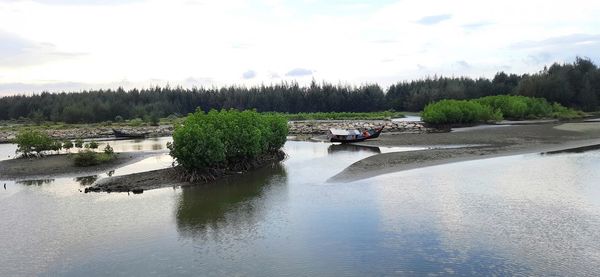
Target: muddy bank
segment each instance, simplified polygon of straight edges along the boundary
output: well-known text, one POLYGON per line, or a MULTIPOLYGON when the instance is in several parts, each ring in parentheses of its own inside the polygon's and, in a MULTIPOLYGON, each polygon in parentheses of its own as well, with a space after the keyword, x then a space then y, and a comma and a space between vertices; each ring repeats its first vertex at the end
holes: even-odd
POLYGON ((188 186, 209 183, 218 180, 241 174, 278 163, 285 158, 285 153, 280 151, 276 153, 265 155, 253 161, 241 164, 237 164, 229 168, 223 169, 210 169, 192 174, 188 173, 180 167, 174 167, 163 169, 120 176, 111 177, 99 180, 89 187, 85 189, 85 193, 92 192, 126 192, 141 193, 146 190, 168 187, 188 186))
POLYGON ((55 155, 38 158, 27 159, 23 158, 0 161, 0 179, 13 180, 36 179, 41 179, 49 177, 55 177, 79 175, 93 175, 107 172, 138 161, 157 154, 157 152, 123 152, 117 154, 117 158, 110 162, 96 166, 82 167, 77 167, 73 165, 72 155, 67 154, 55 155))
POLYGON ((330 182, 342 182, 353 181, 399 171, 454 162, 518 154, 547 152, 592 145, 600 144, 600 123, 566 123, 564 124, 555 124, 508 126, 503 126, 495 128, 465 128, 458 132, 421 134, 405 134, 385 135, 376 140, 365 142, 361 145, 370 146, 424 146, 457 145, 483 145, 475 147, 444 149, 437 149, 380 154, 366 158, 353 164, 340 173, 330 178, 330 182))
POLYGON ((89 187, 85 189, 85 193, 92 192, 126 192, 141 193, 145 190, 155 189, 165 187, 190 185, 190 183, 182 181, 178 178, 178 174, 174 168, 165 168, 167 169, 162 169, 119 176, 111 177, 99 180, 89 187))

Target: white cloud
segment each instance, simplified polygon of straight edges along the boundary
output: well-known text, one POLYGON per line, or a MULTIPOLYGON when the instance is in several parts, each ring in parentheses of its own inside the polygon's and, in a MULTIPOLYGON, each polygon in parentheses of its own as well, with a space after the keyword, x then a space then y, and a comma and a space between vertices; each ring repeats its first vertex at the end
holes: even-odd
POLYGON ((298 77, 309 76, 313 74, 313 71, 309 69, 301 68, 294 68, 286 73, 285 75, 291 77, 298 77))
POLYGON ((509 65, 515 73, 535 72, 551 61, 567 61, 578 55, 587 56, 598 62, 600 50, 597 40, 600 23, 600 3, 581 0, 548 4, 541 0, 525 1, 508 0, 490 10, 488 3, 467 0, 451 1, 418 1, 376 2, 358 1, 340 2, 312 1, 252 0, 209 1, 205 0, 89 1, 62 0, 58 2, 41 0, 31 1, 0 1, 0 23, 6 34, 0 32, 0 76, 5 84, 44 84, 51 80, 58 83, 111 84, 124 80, 137 84, 150 84, 152 79, 169 80, 172 85, 207 84, 237 84, 248 85, 272 82, 274 76, 281 81, 308 76, 320 80, 351 83, 380 82, 385 86, 397 81, 437 74, 451 75, 490 76, 509 65), (300 65, 310 65, 309 74, 296 74, 290 71, 300 65), (190 82, 189 76, 204 76, 211 81, 190 82), (247 78, 244 72, 249 70, 266 73, 247 78), (466 61, 469 66, 459 66, 458 61, 466 61))
POLYGON ((418 23, 424 25, 434 25, 440 23, 440 22, 448 20, 452 18, 452 15, 450 14, 443 14, 439 15, 435 15, 427 16, 423 17, 416 21, 418 23))
POLYGON ((242 75, 243 78, 246 79, 252 79, 256 77, 257 75, 257 73, 253 70, 249 70, 245 72, 242 75))
POLYGON ((56 46, 50 43, 38 42, 26 39, 17 35, 0 30, 0 68, 5 67, 19 67, 45 63, 47 62, 67 59, 77 57, 83 55, 83 53, 75 53, 63 52, 57 49, 56 46))

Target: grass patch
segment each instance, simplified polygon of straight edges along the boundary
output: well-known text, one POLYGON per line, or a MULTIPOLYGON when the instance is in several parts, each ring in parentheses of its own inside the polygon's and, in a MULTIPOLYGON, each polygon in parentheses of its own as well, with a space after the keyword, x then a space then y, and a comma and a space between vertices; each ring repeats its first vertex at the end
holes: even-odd
POLYGON ((289 120, 295 121, 296 120, 382 120, 394 118, 401 118, 405 117, 404 114, 398 112, 392 111, 384 111, 380 112, 326 112, 304 113, 296 113, 292 114, 288 113, 279 113, 281 115, 289 120))
POLYGON ((100 153, 87 149, 81 151, 74 155, 73 160, 75 166, 82 167, 93 166, 102 164, 110 162, 116 159, 117 155, 114 153, 100 153))

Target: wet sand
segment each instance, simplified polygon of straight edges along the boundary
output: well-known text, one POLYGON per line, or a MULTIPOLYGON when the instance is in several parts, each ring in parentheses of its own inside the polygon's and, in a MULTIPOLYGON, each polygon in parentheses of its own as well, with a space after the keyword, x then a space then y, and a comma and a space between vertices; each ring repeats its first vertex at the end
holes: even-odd
POLYGON ((176 172, 174 168, 165 168, 167 169, 162 169, 125 175, 106 178, 97 181, 92 186, 85 189, 85 192, 127 192, 131 191, 135 193, 141 193, 145 190, 155 189, 165 187, 177 187, 191 185, 191 183, 181 181, 180 182, 176 176, 176 172))
POLYGON ((72 158, 69 154, 53 155, 40 158, 35 158, 27 159, 23 158, 0 161, 0 179, 14 180, 35 179, 40 179, 48 177, 58 177, 78 175, 93 175, 107 172, 138 161, 157 154, 156 152, 123 152, 117 154, 117 158, 110 162, 96 166, 82 167, 74 167, 72 158))
POLYGON ((447 145, 482 145, 473 147, 442 149, 435 149, 381 154, 369 157, 353 164, 338 174, 329 179, 330 182, 349 182, 394 172, 454 162, 520 154, 547 152, 592 145, 600 144, 600 122, 596 123, 577 123, 501 126, 480 126, 463 128, 447 133, 413 134, 391 134, 383 135, 378 139, 361 143, 360 145, 393 147, 406 146, 418 146, 431 147, 447 145))

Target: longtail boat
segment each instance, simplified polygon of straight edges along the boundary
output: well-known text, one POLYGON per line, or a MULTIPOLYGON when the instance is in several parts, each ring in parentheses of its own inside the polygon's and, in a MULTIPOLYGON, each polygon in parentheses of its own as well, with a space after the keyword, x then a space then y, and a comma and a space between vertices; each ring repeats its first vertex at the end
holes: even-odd
POLYGON ((383 126, 378 128, 365 130, 361 132, 361 131, 355 129, 351 130, 337 129, 330 129, 327 134, 328 139, 332 142, 350 143, 355 142, 360 142, 369 139, 378 138, 384 127, 383 126))
POLYGON ((113 129, 113 134, 114 132, 115 137, 120 138, 144 138, 150 133, 148 132, 143 132, 145 133, 137 132, 128 132, 120 130, 113 129))

